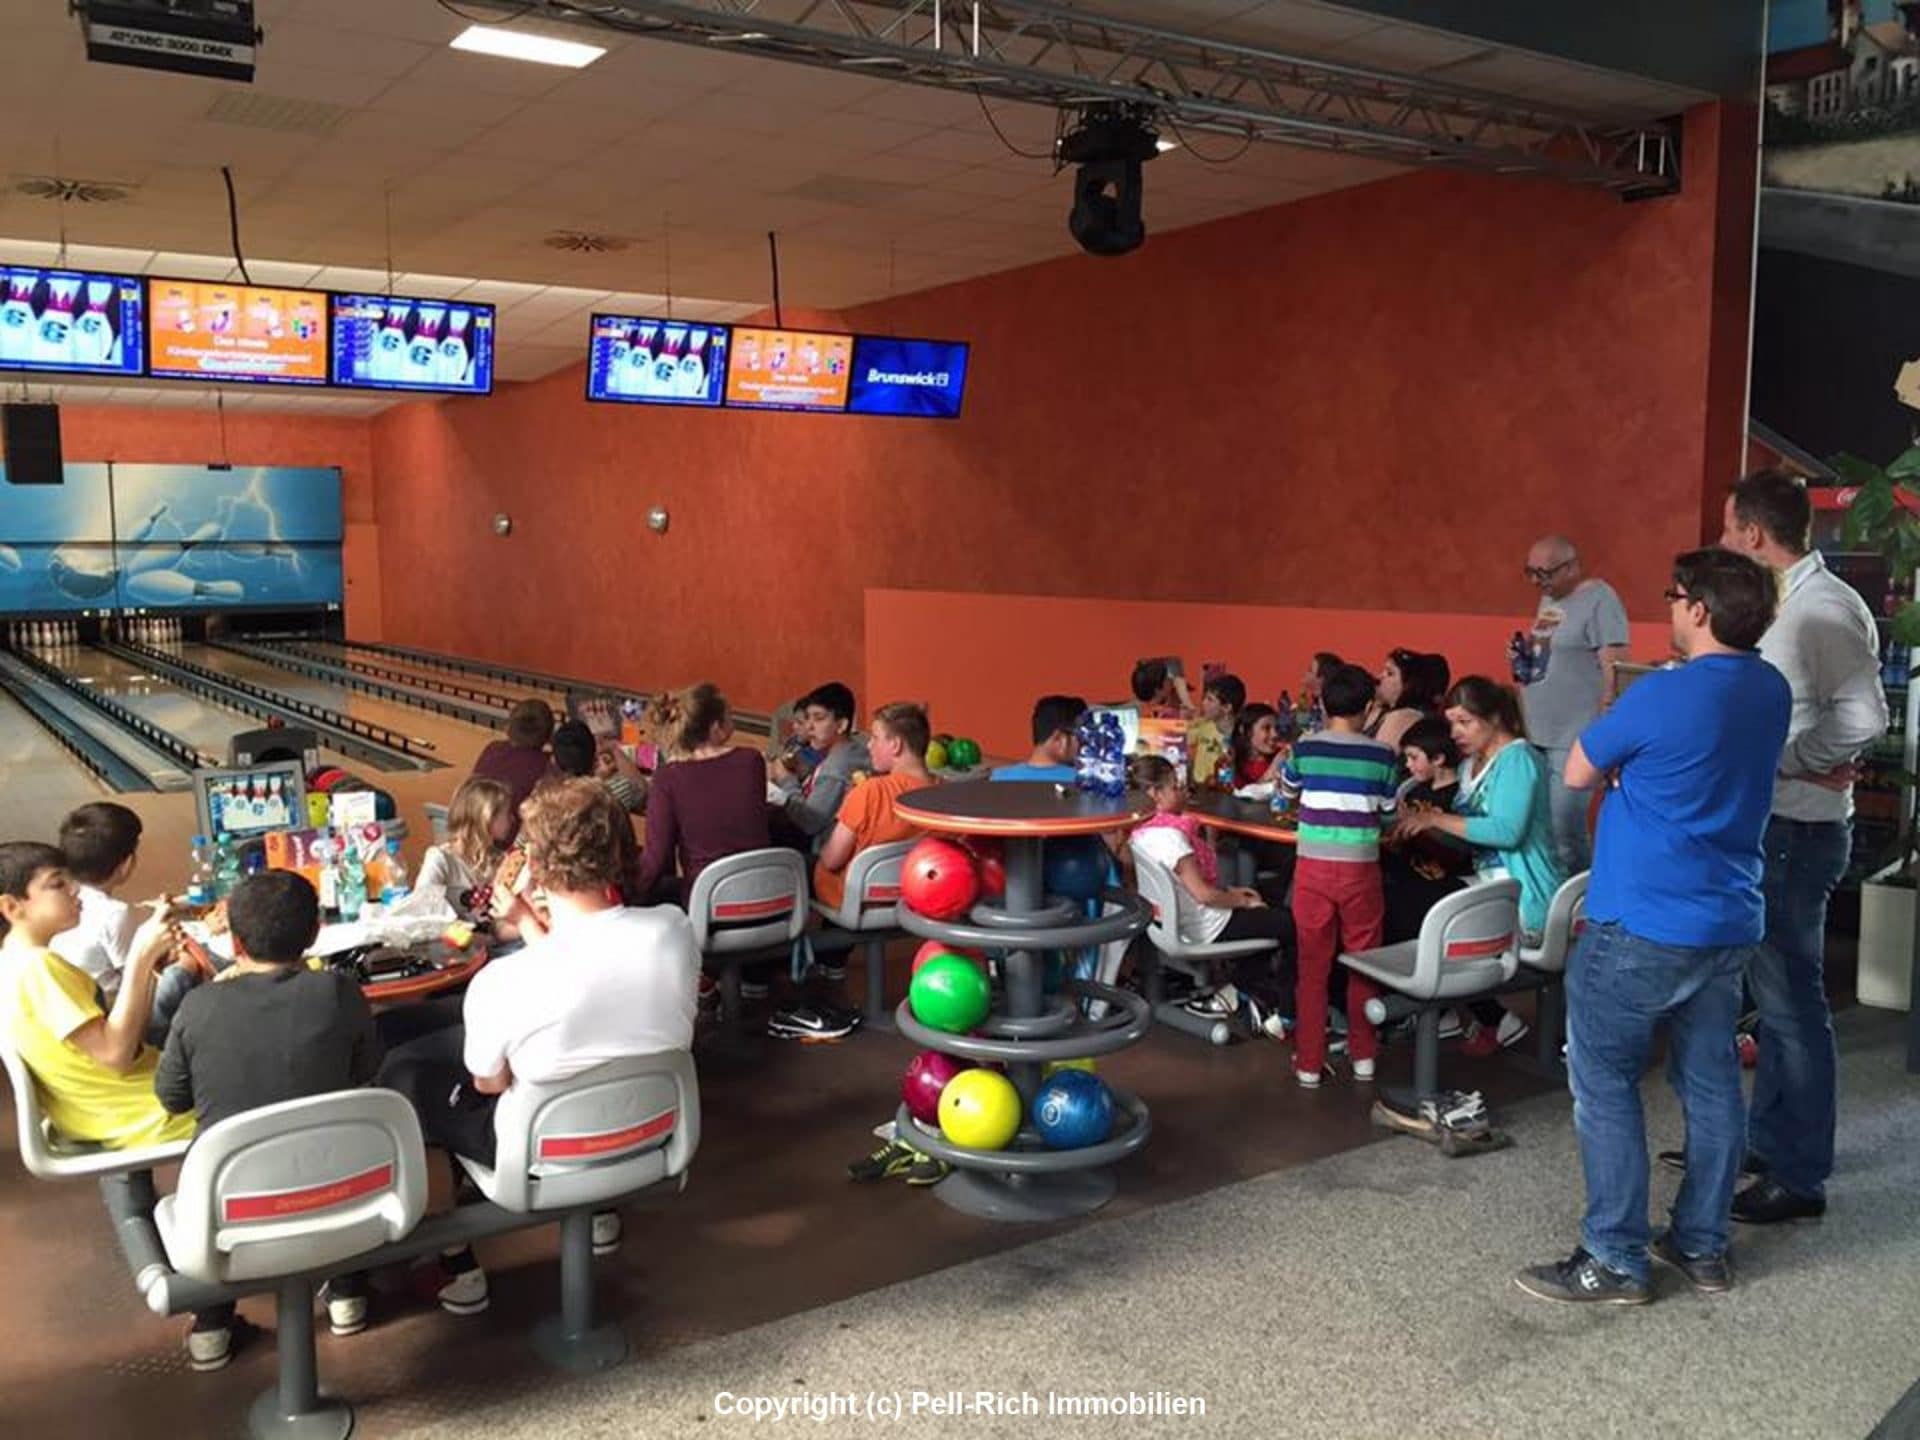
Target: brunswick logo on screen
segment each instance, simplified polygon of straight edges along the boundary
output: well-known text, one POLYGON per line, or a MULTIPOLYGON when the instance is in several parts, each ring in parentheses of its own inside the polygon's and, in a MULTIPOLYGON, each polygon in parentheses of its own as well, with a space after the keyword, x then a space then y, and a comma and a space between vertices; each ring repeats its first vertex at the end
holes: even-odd
POLYGON ((965 343, 861 335, 856 342, 853 377, 847 407, 850 413, 935 418, 956 418, 961 411, 969 347, 965 343))

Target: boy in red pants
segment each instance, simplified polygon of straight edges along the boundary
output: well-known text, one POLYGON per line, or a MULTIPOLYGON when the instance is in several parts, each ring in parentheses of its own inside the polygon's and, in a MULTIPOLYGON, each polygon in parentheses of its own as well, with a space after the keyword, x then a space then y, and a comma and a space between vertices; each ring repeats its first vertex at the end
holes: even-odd
MULTIPOLYGON (((1378 850, 1383 818, 1391 816, 1395 804, 1397 756, 1393 748, 1366 735, 1362 728, 1373 680, 1361 667, 1342 664, 1324 678, 1321 697, 1327 725, 1297 742, 1281 773, 1281 789, 1300 806, 1292 902, 1298 958, 1295 1078, 1302 1087, 1318 1088, 1324 1072, 1329 979, 1336 955, 1381 945, 1385 910, 1378 850)), ((1376 1036, 1364 1013, 1365 1002, 1378 992, 1364 976, 1348 973, 1349 1052, 1356 1080, 1371 1080, 1375 1074, 1376 1036)))

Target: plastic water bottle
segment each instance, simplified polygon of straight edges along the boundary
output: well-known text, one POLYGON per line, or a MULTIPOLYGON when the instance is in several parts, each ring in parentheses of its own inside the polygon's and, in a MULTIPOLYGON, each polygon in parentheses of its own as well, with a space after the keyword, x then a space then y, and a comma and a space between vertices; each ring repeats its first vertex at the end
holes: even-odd
POLYGON ((1116 717, 1109 714, 1102 725, 1101 742, 1100 793, 1108 799, 1118 799, 1124 795, 1126 787, 1126 763, 1124 735, 1116 717))
POLYGON ((192 860, 186 892, 186 903, 190 906, 202 909, 210 908, 216 901, 214 864, 208 838, 202 834, 192 838, 192 860))
POLYGON ((408 877, 401 855, 400 840, 391 838, 386 843, 386 864, 380 899, 383 906, 390 908, 405 900, 409 893, 408 877))
POLYGON ((1100 728, 1090 709, 1082 715, 1076 729, 1078 748, 1075 777, 1076 789, 1082 792, 1096 792, 1099 788, 1098 772, 1100 761, 1099 749, 1101 742, 1100 728))
POLYGON ((360 918, 367 902, 367 891, 365 870, 357 847, 349 842, 344 845, 338 888, 338 902, 342 922, 352 924, 360 918))
POLYGON ((213 868, 213 886, 215 899, 225 900, 239 884, 243 876, 238 854, 230 839, 224 836, 218 841, 213 868))
POLYGON ((324 915, 337 911, 339 889, 338 844, 330 839, 319 839, 313 845, 310 852, 317 869, 317 889, 320 908, 324 915))

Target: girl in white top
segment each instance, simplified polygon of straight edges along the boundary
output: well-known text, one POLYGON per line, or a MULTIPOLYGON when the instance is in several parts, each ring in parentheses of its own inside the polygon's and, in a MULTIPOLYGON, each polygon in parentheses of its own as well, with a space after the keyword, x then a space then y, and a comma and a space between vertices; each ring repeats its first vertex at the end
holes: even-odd
POLYGON ((450 907, 465 919, 484 918, 489 912, 483 892, 492 882, 515 826, 510 791, 497 781, 475 775, 462 783, 449 804, 446 841, 426 850, 415 891, 423 895, 443 894, 450 907))
POLYGON ((1292 940, 1291 916, 1283 909, 1271 908, 1257 889, 1220 886, 1217 855, 1195 816, 1186 811, 1187 792, 1167 759, 1148 755, 1133 760, 1133 782, 1144 790, 1155 807, 1155 814, 1133 830, 1129 842, 1137 862, 1143 858, 1164 867, 1174 878, 1178 934, 1189 944, 1256 938, 1292 940))

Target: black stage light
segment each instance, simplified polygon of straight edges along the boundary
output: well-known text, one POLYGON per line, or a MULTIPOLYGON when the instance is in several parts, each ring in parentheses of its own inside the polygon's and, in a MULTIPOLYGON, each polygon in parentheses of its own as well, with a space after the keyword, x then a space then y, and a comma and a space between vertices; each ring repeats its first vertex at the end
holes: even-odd
POLYGON ((1142 164, 1158 155, 1158 136, 1152 125, 1153 112, 1145 106, 1099 105, 1083 110, 1079 123, 1059 139, 1056 156, 1061 164, 1077 164, 1074 204, 1069 216, 1069 228, 1077 243, 1090 254, 1109 256, 1126 254, 1142 245, 1147 234, 1142 212, 1143 183, 1142 164))

